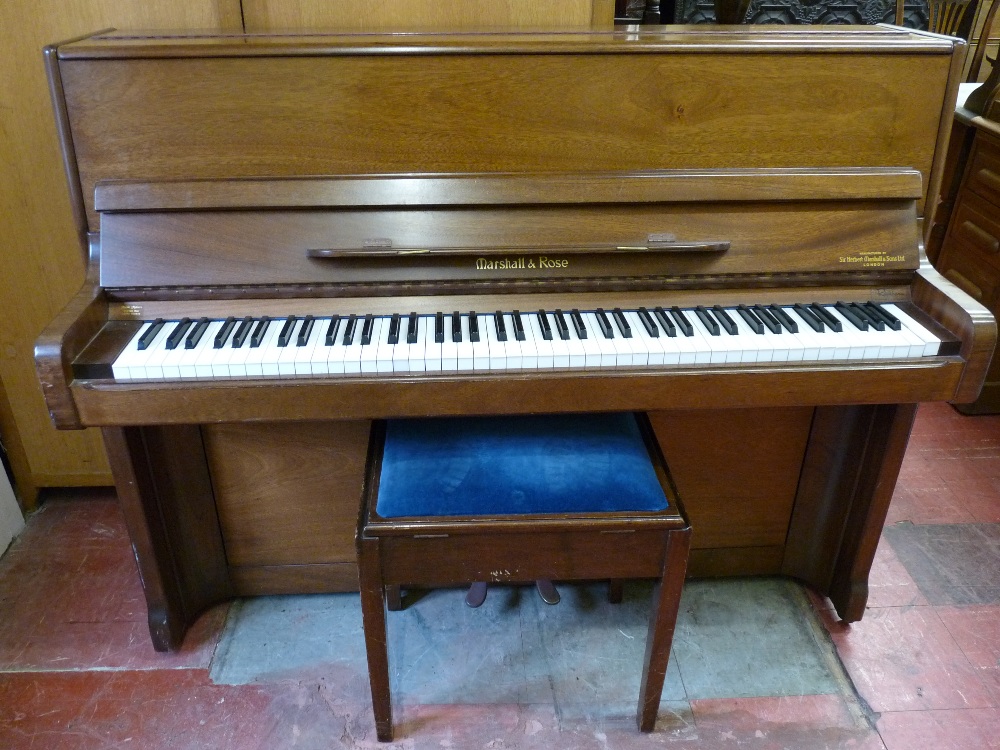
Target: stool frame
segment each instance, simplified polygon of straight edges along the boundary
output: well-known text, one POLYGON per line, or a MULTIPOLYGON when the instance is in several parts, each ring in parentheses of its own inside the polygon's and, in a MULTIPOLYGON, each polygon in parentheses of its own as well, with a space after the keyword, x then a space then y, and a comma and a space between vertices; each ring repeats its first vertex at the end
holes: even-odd
POLYGON ((475 580, 503 583, 531 582, 540 577, 563 581, 612 580, 610 601, 621 601, 621 578, 656 578, 648 628, 637 715, 638 728, 645 733, 654 730, 690 551, 691 531, 661 453, 644 414, 635 415, 669 507, 663 511, 608 512, 494 516, 417 516, 383 519, 376 510, 386 423, 373 423, 357 538, 361 601, 376 731, 379 741, 392 741, 393 733, 385 607, 400 608, 399 587, 411 585, 436 588, 463 585, 475 580))

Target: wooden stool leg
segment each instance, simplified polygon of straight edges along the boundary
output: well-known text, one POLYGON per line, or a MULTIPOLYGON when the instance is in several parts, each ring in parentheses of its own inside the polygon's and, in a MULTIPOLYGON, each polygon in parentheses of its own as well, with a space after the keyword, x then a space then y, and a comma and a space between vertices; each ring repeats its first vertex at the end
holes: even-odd
POLYGON ((385 585, 386 606, 389 611, 402 611, 401 587, 398 585, 385 585))
POLYGON ((667 532, 668 536, 662 578, 655 586, 649 624, 638 708, 637 722, 640 731, 650 732, 654 729, 667 667, 686 570, 690 544, 690 528, 667 532))
POLYGON ((378 741, 388 742, 393 739, 392 715, 387 644, 387 632, 379 544, 379 540, 360 538, 358 542, 358 556, 361 600, 373 709, 378 741))
POLYGON ((618 604, 622 602, 623 599, 624 579, 611 579, 609 582, 608 599, 609 603, 618 604))

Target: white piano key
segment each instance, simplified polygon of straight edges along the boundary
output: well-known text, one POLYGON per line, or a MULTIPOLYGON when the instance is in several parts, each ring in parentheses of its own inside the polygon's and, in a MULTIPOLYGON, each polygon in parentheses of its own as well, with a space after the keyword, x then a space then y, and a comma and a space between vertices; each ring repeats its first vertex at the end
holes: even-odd
POLYGON ((284 324, 284 320, 272 320, 267 330, 267 334, 259 347, 261 376, 267 378, 279 377, 278 362, 283 349, 277 345, 284 324))
POLYGON ((226 347, 227 353, 220 363, 225 364, 228 371, 228 378, 244 378, 248 377, 247 362, 251 349, 250 336, 254 327, 252 325, 250 330, 242 344, 239 348, 233 348, 231 342, 226 347))
POLYGON ((442 361, 442 371, 457 371, 459 368, 459 344, 453 340, 452 325, 453 314, 446 314, 444 317, 444 340, 441 345, 442 361))
POLYGON ((525 323, 525 335, 534 343, 537 354, 537 363, 536 365, 538 369, 552 369, 554 366, 554 360, 551 342, 545 339, 543 335, 537 312, 526 313, 522 313, 522 318, 525 323))
POLYGON ((425 324, 422 329, 422 333, 425 341, 425 367, 427 372, 441 371, 443 368, 443 344, 435 340, 435 316, 426 316, 422 318, 425 324))
POLYGON ((654 366, 664 364, 665 358, 664 348, 660 340, 659 329, 657 328, 658 335, 654 337, 647 330, 637 311, 625 311, 625 316, 631 328, 633 337, 642 348, 645 355, 645 364, 654 366))
POLYGON ((408 343, 409 315, 401 315, 400 321, 398 343, 392 346, 391 361, 391 368, 393 372, 411 372, 411 365, 415 360, 414 351, 420 348, 420 360, 425 354, 421 346, 420 331, 421 318, 417 318, 417 341, 413 344, 408 343))
POLYGON ((849 342, 850 348, 846 358, 850 360, 860 360, 876 358, 878 348, 864 332, 860 330, 832 305, 823 305, 824 309, 841 323, 842 330, 839 334, 845 342, 849 342))
POLYGON ((326 349, 326 363, 324 368, 322 368, 324 374, 336 375, 346 373, 345 355, 347 354, 348 346, 343 343, 344 332, 347 325, 347 317, 341 319, 340 324, 337 329, 331 345, 327 346, 325 339, 325 331, 323 345, 326 349))
MULTIPOLYGON (((361 344, 361 350, 359 359, 360 363, 360 372, 368 374, 377 372, 379 349, 383 336, 382 330, 384 322, 387 327, 389 319, 380 317, 374 317, 372 323, 371 338, 368 344, 361 344)), ((391 364, 391 353, 388 360, 391 364)))
MULTIPOLYGON (((489 316, 477 312, 476 316, 479 330, 479 342, 471 341, 471 332, 470 335, 470 343, 472 354, 472 370, 489 370, 491 362, 489 339, 487 334, 487 330, 489 323, 489 316)), ((463 331, 467 328, 471 331, 471 319, 469 314, 463 315, 464 326, 463 331)))
MULTIPOLYGON (((390 344, 388 340, 389 329, 391 325, 391 317, 376 318, 377 326, 380 330, 377 339, 373 336, 372 344, 376 347, 375 361, 376 365, 375 371, 381 373, 393 372, 395 364, 394 360, 395 350, 399 344, 390 344)), ((405 347, 405 326, 401 318, 400 325, 400 339, 405 347)))
MULTIPOLYGON (((314 353, 318 346, 322 344, 325 337, 324 319, 316 318, 312 320, 312 326, 304 346, 298 346, 298 335, 292 343, 296 348, 294 363, 294 373, 298 376, 311 376, 313 372, 313 359, 314 353)), ((307 324, 303 321, 300 325, 299 331, 307 324)))
POLYGON ((599 366, 603 368, 612 368, 617 366, 617 361, 618 353, 616 348, 613 343, 613 339, 606 338, 601 330, 597 317, 596 312, 586 312, 583 316, 588 329, 596 344, 600 354, 599 366))
POLYGON ((569 367, 569 351, 568 342, 561 338, 555 322, 555 316, 551 311, 538 312, 539 319, 543 313, 549 325, 552 338, 548 342, 552 348, 553 356, 553 367, 565 369, 569 367))
POLYGON ((705 346, 708 357, 708 363, 715 364, 720 364, 725 363, 727 354, 729 347, 726 341, 721 338, 722 334, 714 335, 710 332, 701 319, 696 313, 686 315, 694 329, 701 337, 703 346, 705 346))
POLYGON ((572 318, 571 314, 564 311, 564 317, 566 320, 569 332, 569 339, 565 341, 568 350, 569 360, 569 367, 573 369, 582 369, 586 367, 586 349, 584 344, 587 339, 580 339, 572 318))
POLYGON ((169 334, 169 324, 164 324, 149 345, 143 350, 138 349, 139 341, 154 324, 154 322, 144 323, 112 364, 112 372, 115 379, 123 380, 138 379, 145 379, 145 363, 156 349, 158 341, 165 341, 169 334))
POLYGON ((329 374, 328 360, 330 347, 326 347, 326 334, 332 318, 323 317, 315 319, 308 349, 308 358, 304 363, 304 367, 308 368, 306 374, 316 377, 329 374))
POLYGON ((584 367, 588 369, 595 369, 602 366, 602 352, 598 337, 599 332, 596 329, 596 325, 592 320, 592 313, 581 312, 581 316, 586 330, 586 337, 580 340, 580 345, 584 355, 584 367))
MULTIPOLYGON (((297 337, 302 325, 303 320, 300 318, 294 320, 288 334, 287 344, 283 347, 279 345, 278 360, 278 374, 281 376, 290 376, 295 374, 295 364, 296 358, 299 352, 297 346, 297 337)), ((281 327, 286 326, 283 321, 281 327)))
MULTIPOLYGON (((345 374, 361 374, 362 335, 364 322, 363 316, 359 316, 356 322, 354 333, 349 344, 341 344, 343 350, 343 354, 342 358, 345 374)), ((340 338, 343 342, 343 331, 340 338)), ((348 324, 345 319, 345 326, 348 324)))
POLYGON ((470 339, 468 314, 460 315, 461 329, 462 334, 461 341, 457 343, 457 369, 464 372, 471 371, 474 365, 473 352, 473 345, 470 339))
POLYGON ((485 336, 489 354, 487 369, 494 371, 502 371, 507 369, 506 356, 506 347, 505 342, 500 341, 496 325, 495 313, 481 315, 481 331, 485 336))
POLYGON ((216 349, 214 345, 215 339, 225 321, 218 320, 210 322, 200 341, 196 351, 200 352, 194 361, 194 377, 201 379, 211 379, 213 375, 213 364, 223 349, 216 349))
POLYGON ((505 348, 506 368, 511 371, 523 369, 526 367, 524 363, 522 343, 516 339, 513 323, 513 318, 511 313, 504 313, 503 317, 506 329, 507 339, 505 343, 505 348))
POLYGON ((915 319, 894 304, 883 304, 882 306, 889 312, 896 317, 907 330, 925 342, 922 356, 935 356, 940 348, 941 340, 915 319))

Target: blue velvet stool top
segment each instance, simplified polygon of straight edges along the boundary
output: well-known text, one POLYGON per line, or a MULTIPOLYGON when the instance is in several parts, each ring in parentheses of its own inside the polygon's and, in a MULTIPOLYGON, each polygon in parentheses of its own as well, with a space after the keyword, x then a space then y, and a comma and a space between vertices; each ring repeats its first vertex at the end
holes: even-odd
POLYGON ((668 505, 634 416, 630 413, 604 414, 391 420, 387 424, 376 511, 383 518, 419 516, 472 516, 666 510, 668 505))

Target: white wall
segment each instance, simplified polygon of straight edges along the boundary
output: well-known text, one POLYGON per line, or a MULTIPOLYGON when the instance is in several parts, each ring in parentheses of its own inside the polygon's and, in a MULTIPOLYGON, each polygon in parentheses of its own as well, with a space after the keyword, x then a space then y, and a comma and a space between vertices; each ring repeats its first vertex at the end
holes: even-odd
POLYGON ((6 550, 12 540, 24 527, 24 521, 6 473, 0 465, 0 555, 6 550))

